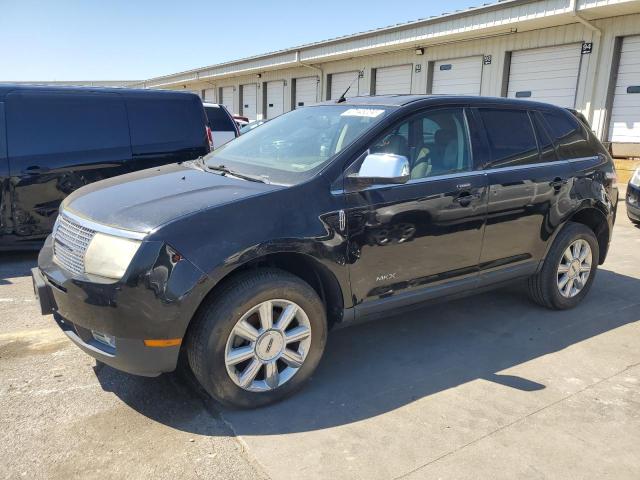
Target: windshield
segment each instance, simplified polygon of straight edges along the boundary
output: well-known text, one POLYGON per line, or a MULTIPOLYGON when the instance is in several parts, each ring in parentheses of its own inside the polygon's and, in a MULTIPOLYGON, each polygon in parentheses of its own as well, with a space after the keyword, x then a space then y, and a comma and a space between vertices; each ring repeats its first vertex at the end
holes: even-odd
POLYGON ((364 132, 380 121, 390 111, 386 108, 376 106, 357 107, 346 105, 323 105, 298 109, 278 117, 243 135, 207 155, 204 160, 209 167, 223 166, 232 171, 246 175, 261 177, 271 184, 292 185, 300 183, 312 177, 328 163, 336 154, 349 145, 364 132))

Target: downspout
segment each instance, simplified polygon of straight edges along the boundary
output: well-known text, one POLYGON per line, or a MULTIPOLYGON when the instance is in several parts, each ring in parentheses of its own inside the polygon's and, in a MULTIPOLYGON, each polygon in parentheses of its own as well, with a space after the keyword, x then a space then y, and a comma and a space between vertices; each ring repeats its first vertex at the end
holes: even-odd
POLYGON ((578 10, 578 0, 570 0, 570 12, 573 17, 580 23, 587 27, 591 30, 595 32, 599 39, 602 34, 602 30, 594 25, 589 21, 581 16, 578 10))
MULTIPOLYGON (((600 46, 602 37, 602 30, 586 19, 581 16, 578 10, 578 0, 570 0, 570 12, 577 22, 578 22, 590 29, 595 35, 595 48, 597 49, 596 56, 596 63, 595 68, 597 68, 600 62, 600 54, 601 50, 600 46)), ((596 92, 596 78, 594 78, 592 84, 590 99, 589 110, 587 113, 587 117, 593 128, 594 111, 593 102, 596 92)), ((599 134, 598 136, 602 138, 604 134, 601 130, 604 122, 600 121, 598 127, 599 134)))
POLYGON ((319 73, 319 101, 323 101, 323 96, 324 74, 322 68, 311 65, 305 63, 300 60, 300 52, 298 49, 295 53, 295 60, 297 64, 303 67, 309 68, 319 73))

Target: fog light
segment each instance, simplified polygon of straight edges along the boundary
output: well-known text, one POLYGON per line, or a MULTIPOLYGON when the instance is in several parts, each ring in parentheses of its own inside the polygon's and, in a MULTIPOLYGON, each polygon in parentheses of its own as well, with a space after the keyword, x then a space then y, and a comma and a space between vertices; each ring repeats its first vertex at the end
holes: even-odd
POLYGON ((115 337, 101 332, 95 331, 92 330, 91 332, 94 339, 100 343, 115 349, 115 337))

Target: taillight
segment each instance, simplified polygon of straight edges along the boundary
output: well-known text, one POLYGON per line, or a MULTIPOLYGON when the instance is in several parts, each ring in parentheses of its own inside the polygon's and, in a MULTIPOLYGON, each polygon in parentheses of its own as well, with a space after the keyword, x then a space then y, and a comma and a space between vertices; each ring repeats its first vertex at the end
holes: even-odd
POLYGON ((213 137, 212 132, 209 126, 206 126, 206 132, 207 138, 209 142, 211 148, 213 148, 213 137))

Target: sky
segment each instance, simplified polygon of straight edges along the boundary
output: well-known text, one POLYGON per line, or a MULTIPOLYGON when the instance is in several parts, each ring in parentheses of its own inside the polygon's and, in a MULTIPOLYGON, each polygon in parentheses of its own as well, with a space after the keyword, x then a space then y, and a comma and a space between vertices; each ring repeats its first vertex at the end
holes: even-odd
POLYGON ((155 0, 0 0, 0 81, 125 80, 146 79, 345 35, 481 5, 487 1, 467 0, 427 1, 405 0, 322 0, 315 2, 307 0, 247 0, 239 1, 155 0))

